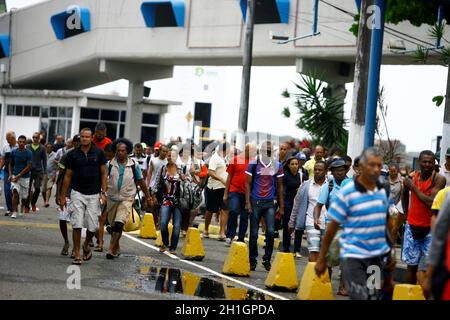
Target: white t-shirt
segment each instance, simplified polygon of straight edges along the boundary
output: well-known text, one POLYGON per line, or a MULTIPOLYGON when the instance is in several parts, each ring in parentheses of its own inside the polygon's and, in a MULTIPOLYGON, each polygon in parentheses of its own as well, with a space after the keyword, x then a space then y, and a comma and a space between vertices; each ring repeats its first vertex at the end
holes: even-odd
POLYGON ((157 178, 160 173, 161 168, 165 165, 167 165, 168 161, 167 159, 162 160, 158 158, 153 158, 150 163, 153 164, 153 169, 152 176, 150 181, 149 188, 153 190, 153 191, 156 190, 156 184, 157 178))
MULTIPOLYGON (((216 175, 226 181, 228 174, 226 170, 227 168, 225 161, 225 160, 216 153, 214 153, 210 159, 209 161, 209 165, 208 169, 211 170, 215 171, 216 175)), ((221 181, 214 179, 211 176, 208 180, 208 181, 207 187, 212 190, 225 188, 225 186, 221 181)))
POLYGON ((450 185, 450 171, 446 169, 445 165, 443 165, 440 170, 439 173, 446 178, 446 187, 449 187, 450 185))
MULTIPOLYGON (((323 185, 321 185, 317 184, 313 178, 310 183, 309 191, 308 196, 308 207, 306 217, 306 226, 314 226, 314 209, 316 205, 323 185)), ((322 206, 322 210, 320 214, 319 223, 321 229, 325 229, 325 220, 327 215, 327 211, 325 207, 326 206, 322 206)), ((328 183, 326 180, 324 184, 328 183)))
POLYGON ((141 157, 138 157, 134 154, 133 154, 129 157, 138 163, 142 171, 147 171, 148 169, 147 158, 148 156, 146 154, 142 154, 141 157))

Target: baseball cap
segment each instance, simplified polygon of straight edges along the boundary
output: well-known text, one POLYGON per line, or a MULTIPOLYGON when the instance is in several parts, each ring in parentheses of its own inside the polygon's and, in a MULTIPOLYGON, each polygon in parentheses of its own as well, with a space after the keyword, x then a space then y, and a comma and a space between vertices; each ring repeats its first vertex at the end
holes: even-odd
POLYGON ((348 167, 344 159, 340 158, 336 158, 336 159, 332 161, 329 167, 330 167, 330 169, 342 167, 344 167, 348 168, 348 167))
POLYGON ((79 134, 77 134, 73 136, 72 141, 75 142, 80 142, 81 140, 81 139, 79 134))
POLYGON ((143 142, 140 143, 143 149, 146 149, 147 148, 147 144, 143 142))
POLYGON ((154 150, 159 150, 162 144, 160 143, 162 142, 156 142, 154 145, 154 150))
POLYGON ((296 154, 296 158, 300 160, 305 160, 307 159, 305 154, 303 152, 299 152, 296 154))

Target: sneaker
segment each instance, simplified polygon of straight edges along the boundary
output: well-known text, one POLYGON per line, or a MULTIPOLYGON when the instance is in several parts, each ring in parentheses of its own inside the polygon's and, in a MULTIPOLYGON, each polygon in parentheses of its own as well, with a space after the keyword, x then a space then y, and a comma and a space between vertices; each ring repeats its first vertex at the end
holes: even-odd
POLYGON ((9 216, 11 213, 9 210, 5 212, 4 216, 9 216))
POLYGON ((18 215, 20 216, 24 216, 24 213, 23 212, 19 212, 18 215))
POLYGON ((251 262, 250 265, 250 270, 253 271, 256 269, 257 264, 256 260, 255 262, 251 262))
POLYGON ((227 238, 225 242, 225 246, 230 247, 231 246, 232 240, 231 238, 227 238))
POLYGON ((15 213, 14 211, 11 215, 11 218, 16 219, 17 215, 16 211, 15 213))
POLYGON ((270 271, 271 267, 271 264, 269 260, 265 261, 262 262, 262 263, 266 270, 266 271, 270 271))
POLYGON ((32 205, 32 211, 33 213, 37 213, 39 210, 40 209, 35 206, 37 205, 32 205))
POLYGON ((302 258, 302 255, 298 252, 296 252, 295 255, 296 258, 302 258))

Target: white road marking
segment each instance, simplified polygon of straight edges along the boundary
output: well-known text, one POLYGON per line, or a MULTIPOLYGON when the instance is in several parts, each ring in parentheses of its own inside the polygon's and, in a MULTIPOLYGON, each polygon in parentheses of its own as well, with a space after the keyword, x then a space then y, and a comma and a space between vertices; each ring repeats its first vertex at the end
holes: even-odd
MULTIPOLYGON (((190 261, 184 260, 168 252, 163 253, 171 258, 206 271, 212 274, 232 282, 234 282, 240 285, 248 288, 252 290, 257 291, 280 300, 289 300, 289 299, 266 290, 264 290, 233 278, 215 271, 211 269, 195 263, 190 261)), ((145 246, 159 252, 159 248, 155 246, 149 244, 130 235, 123 233, 123 235, 129 239, 145 246)))

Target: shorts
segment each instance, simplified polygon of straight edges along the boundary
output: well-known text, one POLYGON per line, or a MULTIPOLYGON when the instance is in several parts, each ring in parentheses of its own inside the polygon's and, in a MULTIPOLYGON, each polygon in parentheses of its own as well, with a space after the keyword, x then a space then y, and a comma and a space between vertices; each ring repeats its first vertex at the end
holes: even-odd
POLYGON ((29 195, 30 178, 21 178, 16 182, 11 182, 11 190, 14 192, 15 189, 17 191, 19 195, 19 199, 27 199, 29 195))
POLYGON ((66 198, 66 206, 63 211, 59 208, 58 207, 59 216, 59 220, 62 221, 71 222, 71 219, 72 213, 70 205, 71 205, 71 202, 70 198, 66 198))
POLYGON ((37 190, 37 189, 41 190, 43 185, 44 174, 41 172, 33 172, 33 170, 30 174, 30 182, 29 180, 30 185, 30 187, 29 185, 30 190, 37 190))
POLYGON ((205 188, 206 206, 206 210, 212 213, 217 213, 222 209, 226 209, 223 199, 225 189, 218 189, 212 190, 214 189, 205 188))
POLYGON ((71 198, 71 204, 69 210, 72 210, 71 223, 73 229, 86 228, 89 232, 94 232, 98 229, 99 217, 101 215, 101 211, 99 198, 99 194, 89 195, 85 195, 72 189, 71 198))
POLYGON ((401 258, 403 262, 410 266, 419 266, 419 271, 426 271, 427 267, 426 262, 429 252, 431 244, 432 238, 431 231, 423 240, 414 240, 409 223, 406 223, 405 226, 404 238, 402 248, 402 253, 401 258))
POLYGON ((53 177, 55 176, 49 176, 45 175, 43 181, 43 191, 46 190, 52 189, 56 182, 56 177, 54 180, 53 177))
POLYGON ((339 259, 340 251, 340 245, 339 243, 342 231, 343 230, 338 230, 338 231, 335 236, 331 243, 327 254, 326 257, 327 266, 330 267, 334 267, 339 266, 340 262, 340 257, 339 259))
POLYGON ((112 226, 115 222, 119 222, 124 224, 125 225, 129 219, 133 204, 133 200, 119 201, 115 201, 108 199, 107 200, 107 209, 106 209, 108 216, 108 221, 112 226))
POLYGON ((319 252, 320 248, 321 240, 324 234, 325 230, 323 229, 318 230, 313 226, 306 226, 306 231, 308 247, 308 251, 311 252, 319 252))

